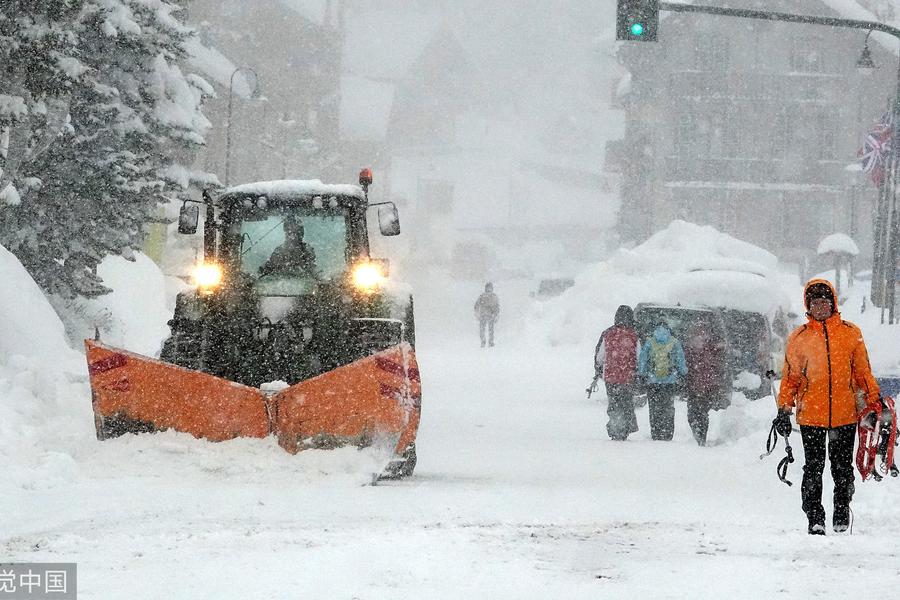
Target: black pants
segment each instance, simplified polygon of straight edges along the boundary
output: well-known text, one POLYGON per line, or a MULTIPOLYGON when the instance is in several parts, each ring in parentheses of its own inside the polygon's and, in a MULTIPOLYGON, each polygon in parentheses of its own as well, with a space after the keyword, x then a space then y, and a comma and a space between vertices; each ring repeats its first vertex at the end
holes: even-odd
POLYGON ((606 427, 609 437, 614 440, 625 440, 630 433, 638 431, 633 398, 633 386, 629 384, 616 384, 606 383, 608 402, 607 412, 609 419, 606 427))
POLYGON ((487 317, 489 318, 479 318, 479 329, 481 345, 485 346, 486 339, 485 332, 487 328, 488 337, 487 339, 490 346, 494 346, 494 331, 496 319, 487 317))
POLYGON ((804 472, 801 490, 802 507, 810 522, 824 524, 825 514, 822 499, 823 486, 822 479, 824 468, 827 442, 832 477, 834 482, 833 500, 836 514, 846 513, 854 492, 853 454, 856 428, 855 423, 832 429, 808 426, 800 426, 805 458, 804 472))
POLYGON ((672 440, 674 432, 674 404, 675 384, 648 384, 648 393, 649 415, 652 439, 668 441, 672 440))
POLYGON ((688 397, 687 419, 692 431, 694 438, 698 445, 705 447, 706 443, 709 421, 709 411, 713 397, 716 392, 695 393, 691 392, 688 397))

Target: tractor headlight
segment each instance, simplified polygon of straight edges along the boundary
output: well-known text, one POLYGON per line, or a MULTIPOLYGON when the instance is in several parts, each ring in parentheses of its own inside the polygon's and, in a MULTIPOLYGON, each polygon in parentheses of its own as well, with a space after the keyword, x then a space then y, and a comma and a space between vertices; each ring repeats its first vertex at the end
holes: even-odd
POLYGON ((223 279, 223 272, 220 266, 214 263, 200 263, 194 267, 192 275, 194 285, 202 291, 210 292, 221 284, 223 279))
POLYGON ((352 272, 352 280, 354 287, 361 291, 368 293, 374 292, 382 285, 386 278, 383 267, 375 262, 363 262, 356 265, 352 272))

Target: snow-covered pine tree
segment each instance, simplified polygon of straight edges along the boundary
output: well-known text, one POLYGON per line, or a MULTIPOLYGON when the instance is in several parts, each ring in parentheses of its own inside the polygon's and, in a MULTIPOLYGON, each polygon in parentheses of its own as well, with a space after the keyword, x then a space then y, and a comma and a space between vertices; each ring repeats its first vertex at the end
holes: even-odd
POLYGON ((184 198, 191 183, 216 181, 213 176, 191 172, 192 149, 201 143, 209 124, 199 109, 204 95, 213 91, 199 76, 184 74, 178 65, 184 55, 184 42, 193 33, 176 19, 178 6, 162 0, 97 0, 84 3, 78 19, 76 51, 67 73, 72 80, 68 96, 68 128, 46 150, 22 168, 22 172, 43 182, 22 194, 22 203, 0 212, 0 241, 15 253, 45 290, 65 297, 98 295, 108 291, 96 275, 96 265, 107 255, 120 254, 128 258, 143 242, 147 224, 155 218, 158 204, 184 198))
POLYGON ((76 62, 77 28, 84 0, 8 0, 0 4, 0 203, 15 205, 20 202, 20 192, 39 185, 40 181, 22 176, 22 167, 37 158, 59 135, 65 127, 69 92, 72 81, 71 73, 76 62))

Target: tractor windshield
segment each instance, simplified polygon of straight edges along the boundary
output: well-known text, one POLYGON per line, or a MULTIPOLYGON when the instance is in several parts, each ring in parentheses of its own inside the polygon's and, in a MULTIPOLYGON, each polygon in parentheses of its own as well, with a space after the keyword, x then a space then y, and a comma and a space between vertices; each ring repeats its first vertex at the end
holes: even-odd
POLYGON ((343 276, 347 269, 347 248, 348 242, 346 217, 342 214, 311 214, 297 210, 287 210, 276 214, 261 215, 257 218, 246 218, 240 222, 240 265, 242 272, 255 276, 257 292, 261 295, 280 296, 301 295, 312 291, 317 282, 334 280, 343 276))

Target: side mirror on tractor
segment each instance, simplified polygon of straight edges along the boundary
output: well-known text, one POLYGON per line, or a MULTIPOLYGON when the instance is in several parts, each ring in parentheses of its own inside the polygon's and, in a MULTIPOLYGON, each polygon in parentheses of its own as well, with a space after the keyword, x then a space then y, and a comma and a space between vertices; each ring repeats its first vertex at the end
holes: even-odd
POLYGON ((195 234, 197 230, 199 221, 200 208, 198 204, 185 202, 181 207, 179 216, 178 229, 178 234, 195 234))
POLYGON ((400 234, 399 212, 393 203, 388 203, 378 207, 378 218, 380 231, 383 236, 395 236, 400 234))

